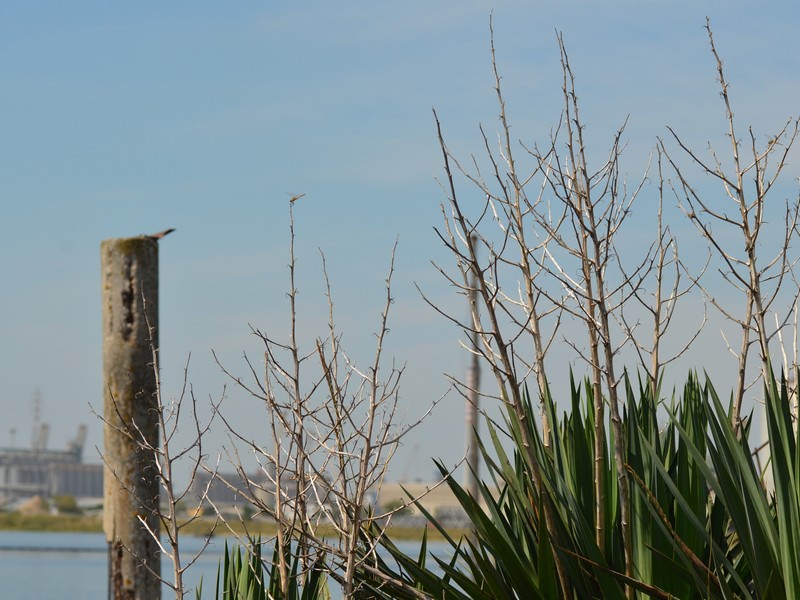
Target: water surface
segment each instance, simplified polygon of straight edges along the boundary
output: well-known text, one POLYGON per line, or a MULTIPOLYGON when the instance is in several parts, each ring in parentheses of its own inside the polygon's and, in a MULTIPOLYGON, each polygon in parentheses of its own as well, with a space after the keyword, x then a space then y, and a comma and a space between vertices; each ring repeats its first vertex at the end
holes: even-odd
MULTIPOLYGON (((107 598, 107 545, 103 533, 30 532, 0 531, 0 597, 18 600, 97 600, 107 598)), ((202 575, 205 591, 203 598, 214 599, 214 588, 219 560, 224 552, 225 538, 216 536, 194 565, 185 573, 185 586, 191 591, 185 597, 194 600, 194 591, 202 575)), ((183 561, 201 549, 204 542, 203 538, 186 536, 182 541, 183 561)), ((406 542, 397 545, 407 552, 417 554, 419 542, 406 542)), ((171 563, 165 558, 162 563, 162 577, 171 578, 171 563)), ((429 543, 429 550, 443 552, 444 544, 429 543)), ((174 598, 174 593, 165 587, 162 596, 163 600, 174 598)))

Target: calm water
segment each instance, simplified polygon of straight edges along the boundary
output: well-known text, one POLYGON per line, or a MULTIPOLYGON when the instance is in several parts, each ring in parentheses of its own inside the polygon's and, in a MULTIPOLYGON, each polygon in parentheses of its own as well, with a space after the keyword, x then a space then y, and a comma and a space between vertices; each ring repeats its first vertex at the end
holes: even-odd
MULTIPOLYGON (((107 597, 107 547, 103 533, 79 533, 16 532, 0 531, 0 598, 23 600, 101 600, 107 597)), ((193 590, 186 598, 194 600, 194 590, 202 574, 206 591, 203 598, 214 598, 213 590, 219 559, 224 551, 225 538, 215 538, 196 564, 191 567, 186 575, 186 585, 193 590)), ((204 541, 200 538, 185 537, 183 547, 185 556, 201 548, 204 541)), ((411 542, 407 548, 400 545, 406 552, 414 553, 419 544, 411 542)), ((165 600, 175 597, 166 587, 161 598, 165 600)), ((161 567, 165 576, 171 565, 165 560, 161 567)), ((429 544, 429 549, 436 551, 436 544, 429 544)))
MULTIPOLYGON (((12 532, 0 531, 0 598, 12 598, 22 600, 99 600, 107 597, 107 546, 103 534, 85 533, 12 532)), ((205 598, 211 598, 218 561, 224 549, 224 539, 213 539, 212 544, 195 565, 187 572, 188 586, 194 588, 203 574, 206 590, 205 598)), ((189 551, 200 549, 203 539, 186 537, 184 547, 189 551)), ((166 589, 162 597, 166 599, 173 597, 166 589)), ((169 569, 171 565, 165 560, 161 569, 169 569)), ((194 598, 193 592, 188 598, 194 598)))

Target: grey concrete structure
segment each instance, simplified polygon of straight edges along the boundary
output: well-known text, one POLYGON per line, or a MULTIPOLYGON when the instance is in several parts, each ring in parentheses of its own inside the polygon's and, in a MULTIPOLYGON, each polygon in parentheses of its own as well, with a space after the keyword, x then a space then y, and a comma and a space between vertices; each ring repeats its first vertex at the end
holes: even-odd
POLYGON ((86 426, 81 426, 76 439, 63 450, 46 450, 47 425, 43 424, 32 448, 0 448, 0 504, 8 504, 36 496, 50 498, 61 495, 69 495, 79 499, 96 499, 101 503, 103 494, 103 466, 99 464, 83 464, 82 459, 83 446, 86 435, 86 426))

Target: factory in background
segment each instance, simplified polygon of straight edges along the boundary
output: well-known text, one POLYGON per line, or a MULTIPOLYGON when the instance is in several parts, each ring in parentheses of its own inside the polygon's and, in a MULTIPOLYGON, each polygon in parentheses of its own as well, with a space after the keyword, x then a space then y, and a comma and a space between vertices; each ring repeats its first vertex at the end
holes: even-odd
POLYGON ((48 450, 46 446, 50 427, 45 423, 40 423, 35 431, 31 448, 0 448, 0 506, 11 504, 36 496, 51 498, 59 496, 72 496, 81 504, 93 502, 101 503, 103 496, 103 464, 83 464, 82 457, 87 431, 86 425, 80 425, 76 438, 70 442, 65 450, 48 450))

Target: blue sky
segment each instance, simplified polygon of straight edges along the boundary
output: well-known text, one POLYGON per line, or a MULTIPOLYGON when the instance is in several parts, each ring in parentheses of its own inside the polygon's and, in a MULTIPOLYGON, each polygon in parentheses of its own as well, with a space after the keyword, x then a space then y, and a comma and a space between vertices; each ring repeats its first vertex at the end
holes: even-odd
MULTIPOLYGON (((400 398, 411 421, 448 388, 442 373, 461 373, 468 362, 458 348, 459 332, 431 311, 418 296, 416 283, 441 302, 458 302, 429 263, 448 261, 432 230, 439 225, 441 159, 431 109, 438 110, 451 151, 464 156, 481 151, 478 123, 494 132, 497 122, 489 58, 488 17, 493 10, 498 59, 515 136, 544 142, 560 115, 560 76, 555 31, 564 32, 590 137, 604 153, 611 133, 629 116, 626 164, 633 178, 639 175, 656 140, 670 124, 701 148, 708 140, 722 145, 725 128, 703 25, 709 15, 732 87, 737 117, 765 135, 797 113, 800 94, 800 9, 792 2, 571 2, 568 9, 555 3, 455 1, 374 5, 365 3, 187 2, 129 4, 37 2, 0 5, 0 203, 0 382, 0 445, 10 444, 10 428, 17 428, 16 445, 29 442, 34 391, 42 391, 42 420, 51 423, 51 447, 62 447, 83 421, 90 426, 88 458, 102 442, 101 426, 87 406, 101 407, 99 241, 177 227, 161 245, 161 345, 166 390, 178 392, 187 355, 192 353, 189 377, 199 398, 218 397, 226 380, 210 356, 213 348, 232 371, 246 373, 241 354, 260 352, 248 325, 275 332, 286 331, 289 196, 305 192, 295 209, 304 336, 321 335, 326 312, 318 249, 326 253, 340 327, 351 353, 361 362, 369 360, 392 244, 399 238, 389 352, 408 367, 400 398)), ((453 463, 463 452, 462 400, 451 394, 395 457, 394 476, 430 477, 433 456, 453 463)), ((226 410, 247 420, 255 408, 231 390, 226 410)), ((797 158, 788 175, 787 194, 796 194, 797 158)), ((709 369, 728 367, 721 357, 709 369)))

